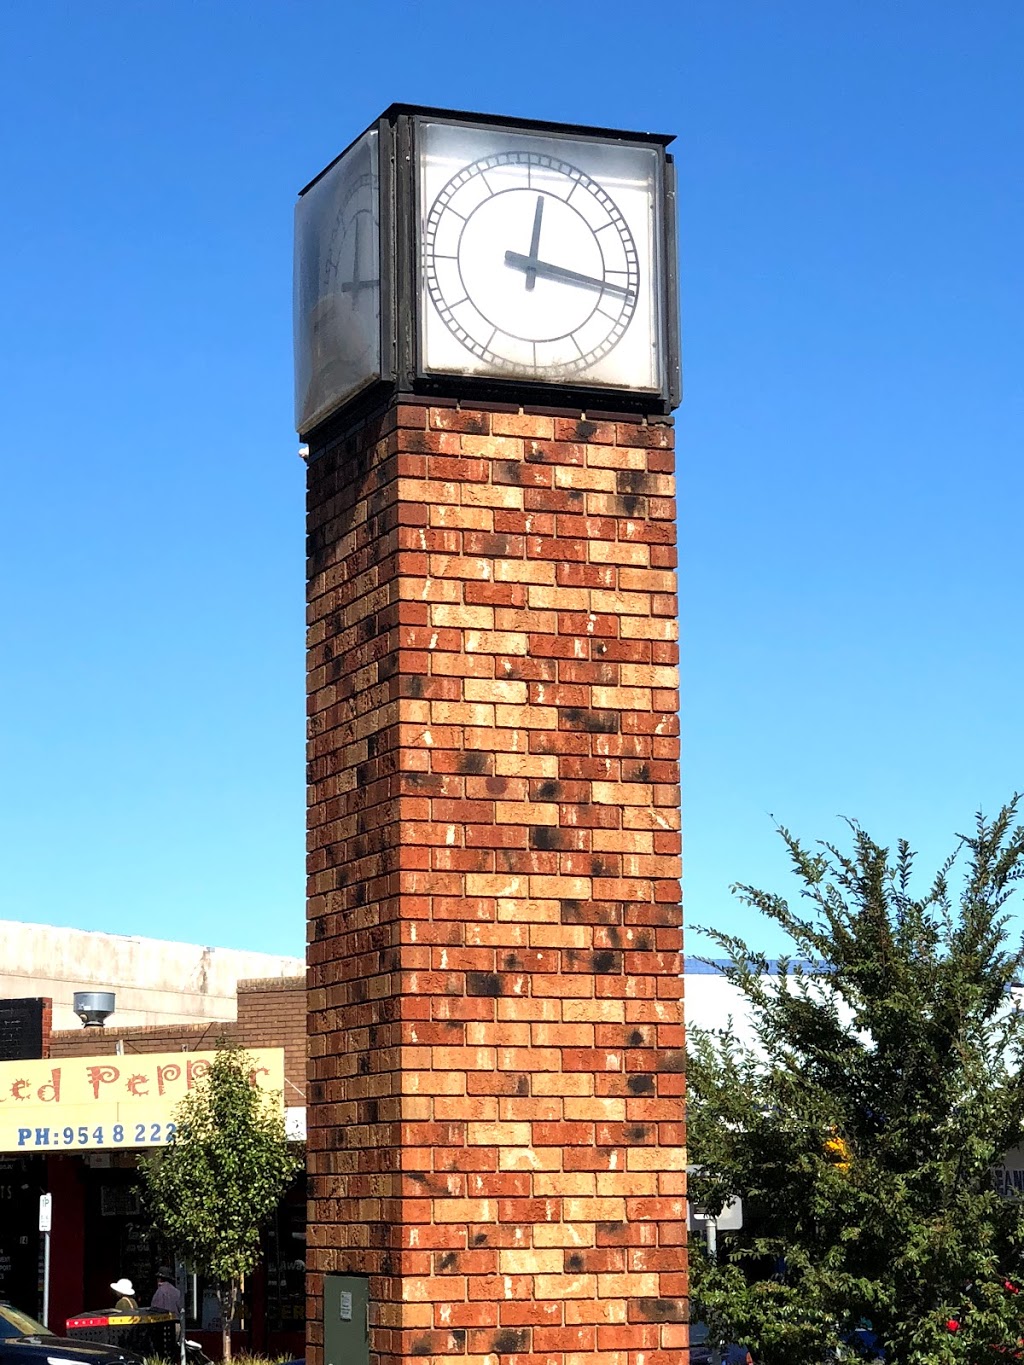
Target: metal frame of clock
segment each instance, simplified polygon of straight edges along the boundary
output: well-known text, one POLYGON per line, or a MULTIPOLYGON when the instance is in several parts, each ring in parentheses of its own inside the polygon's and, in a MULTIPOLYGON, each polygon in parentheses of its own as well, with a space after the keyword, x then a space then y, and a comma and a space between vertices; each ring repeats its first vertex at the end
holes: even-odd
POLYGON ((395 104, 301 191, 296 209, 294 292, 296 427, 303 439, 321 435, 340 415, 357 416, 394 392, 586 411, 670 412, 680 400, 675 172, 665 136, 506 118, 395 104))

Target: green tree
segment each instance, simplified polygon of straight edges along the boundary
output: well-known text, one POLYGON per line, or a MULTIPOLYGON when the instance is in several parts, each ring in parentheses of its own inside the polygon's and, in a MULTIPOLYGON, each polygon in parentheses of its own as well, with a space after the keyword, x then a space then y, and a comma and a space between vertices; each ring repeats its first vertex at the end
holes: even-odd
POLYGON ((176 1251, 218 1284, 221 1302, 223 1359, 231 1360, 230 1328, 241 1280, 252 1273, 260 1261, 260 1232, 302 1162, 287 1142, 278 1098, 253 1084, 254 1061, 241 1049, 221 1049, 199 1086, 176 1108, 177 1133, 169 1146, 147 1158, 141 1166, 149 1207, 157 1228, 176 1251))
POLYGON ((926 1365, 1008 1359, 996 1351, 1024 1333, 1024 1205, 996 1191, 991 1170, 1024 1136, 1024 1018, 1012 989, 1024 968, 1024 944, 1010 940, 1005 906, 1024 869, 1024 840, 1016 796, 990 823, 981 816, 928 886, 915 893, 912 852, 902 840, 894 856, 851 822, 849 850, 821 843, 812 852, 780 828, 807 909, 798 914, 784 898, 745 885, 734 894, 784 930, 793 948, 773 981, 766 960, 737 936, 706 930, 729 959, 723 972, 739 991, 753 1027, 754 1045, 742 1043, 734 1028, 691 1032, 688 1063, 691 1199, 714 1212, 731 1195, 744 1200, 745 1228, 720 1237, 716 1259, 693 1237, 691 1290, 696 1308, 721 1338, 744 1341, 763 1365, 817 1365, 833 1355, 855 1357, 865 1349, 849 1335, 866 1321, 872 1325, 891 1365, 926 1365))

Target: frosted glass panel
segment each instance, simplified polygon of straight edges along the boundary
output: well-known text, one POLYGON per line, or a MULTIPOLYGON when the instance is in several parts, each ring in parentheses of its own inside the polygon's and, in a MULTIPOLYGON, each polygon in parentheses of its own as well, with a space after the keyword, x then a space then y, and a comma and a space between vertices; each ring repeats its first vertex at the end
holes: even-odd
POLYGON ((295 422, 297 431, 307 432, 381 374, 380 310, 381 306, 378 133, 371 129, 299 199, 295 212, 294 319, 295 422))

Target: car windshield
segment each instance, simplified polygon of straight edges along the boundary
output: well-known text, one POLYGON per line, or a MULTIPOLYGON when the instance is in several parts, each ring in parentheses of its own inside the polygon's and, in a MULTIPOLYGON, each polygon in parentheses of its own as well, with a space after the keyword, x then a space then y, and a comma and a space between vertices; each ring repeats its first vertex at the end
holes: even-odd
POLYGON ((49 1336, 50 1332, 43 1324, 9 1305, 0 1303, 0 1338, 8 1338, 18 1336, 49 1336))

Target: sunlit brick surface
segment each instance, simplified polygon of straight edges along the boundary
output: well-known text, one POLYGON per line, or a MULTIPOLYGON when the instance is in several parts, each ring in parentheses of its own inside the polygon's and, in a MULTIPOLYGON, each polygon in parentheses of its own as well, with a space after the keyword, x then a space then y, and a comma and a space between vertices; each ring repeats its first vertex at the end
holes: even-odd
POLYGON ((402 404, 312 457, 309 470, 309 1005, 309 1362, 322 1365, 321 1274, 370 1274, 372 1360, 515 1358, 518 1365, 665 1365, 682 1361, 686 1327, 675 541, 672 427, 402 404))

